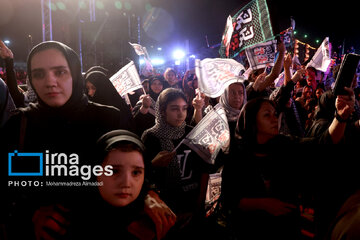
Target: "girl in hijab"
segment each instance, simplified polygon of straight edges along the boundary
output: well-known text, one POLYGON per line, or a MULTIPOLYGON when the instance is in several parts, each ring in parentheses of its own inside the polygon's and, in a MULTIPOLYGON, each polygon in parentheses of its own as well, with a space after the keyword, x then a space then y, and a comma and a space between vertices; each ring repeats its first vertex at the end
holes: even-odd
POLYGON ((187 146, 182 144, 176 149, 175 149, 192 129, 190 126, 186 125, 185 120, 187 112, 187 105, 186 98, 183 92, 178 89, 170 88, 163 91, 157 100, 155 109, 156 113, 156 124, 152 128, 148 129, 143 133, 142 138, 147 150, 146 155, 147 161, 151 161, 152 166, 154 170, 151 175, 152 179, 160 190, 160 197, 167 203, 177 216, 177 225, 174 236, 170 239, 184 239, 191 231, 201 233, 201 229, 198 225, 201 221, 199 217, 203 208, 203 204, 205 199, 205 191, 207 183, 207 172, 209 168, 203 160, 187 146), (187 227, 181 231, 176 231, 185 226, 187 227))
MULTIPOLYGON (((97 143, 96 154, 98 161, 95 163, 105 168, 111 167, 113 174, 110 176, 103 175, 97 176, 94 180, 100 183, 94 190, 80 206, 74 210, 72 221, 69 233, 69 239, 110 239, 118 237, 124 239, 155 239, 156 232, 151 220, 144 212, 144 204, 149 187, 146 178, 147 173, 149 169, 144 160, 143 155, 145 147, 139 138, 135 134, 125 130, 114 130, 102 136, 97 143)), ((175 215, 169 208, 167 218, 173 226, 175 219, 175 215)), ((168 228, 163 235, 156 238, 159 239, 165 235, 168 228)))
POLYGON ((146 129, 152 128, 155 124, 155 104, 160 94, 164 88, 164 80, 162 76, 154 76, 149 79, 149 95, 141 95, 140 99, 133 109, 133 114, 136 126, 136 133, 141 137, 143 133, 146 129))
POLYGON ((119 109, 122 113, 122 118, 127 122, 132 123, 132 117, 131 112, 129 107, 124 100, 118 93, 108 77, 107 78, 106 74, 100 71, 92 71, 88 73, 87 72, 85 81, 86 83, 87 95, 90 101, 91 101, 105 105, 113 106, 119 109))
MULTIPOLYGON (((231 212, 230 219, 235 232, 240 236, 246 239, 298 239, 300 234, 299 215, 299 196, 301 192, 300 186, 305 185, 305 180, 309 181, 311 173, 305 178, 300 175, 307 169, 302 167, 315 162, 314 159, 309 159, 307 154, 302 157, 301 153, 311 152, 311 146, 319 147, 315 143, 338 143, 342 138, 346 124, 334 118, 330 127, 319 138, 300 138, 282 135, 278 131, 278 120, 274 102, 263 98, 256 98, 247 102, 241 111, 235 133, 236 140, 232 144, 229 161, 225 162, 222 185, 222 197, 224 201, 224 208, 231 212), (299 144, 306 144, 307 151, 298 152, 299 144)), ((339 96, 336 103, 337 112, 341 118, 348 118, 353 110, 353 100, 351 90, 348 88, 349 96, 339 96)))
MULTIPOLYGON (((59 42, 50 41, 41 43, 34 47, 29 54, 27 62, 27 71, 29 75, 29 81, 37 96, 38 103, 31 103, 29 107, 19 110, 15 115, 11 117, 2 129, 1 138, 1 161, 4 165, 8 163, 8 155, 16 150, 23 152, 63 155, 77 154, 80 166, 91 162, 93 158, 89 151, 94 145, 99 137, 106 132, 116 129, 128 129, 129 122, 125 122, 119 109, 90 102, 84 92, 84 82, 82 77, 80 61, 78 55, 69 47, 59 42)), ((3 195, 2 200, 16 202, 16 209, 12 209, 13 213, 10 213, 13 218, 15 224, 9 226, 9 234, 15 234, 19 240, 21 234, 30 234, 25 227, 29 225, 24 224, 23 231, 18 231, 17 221, 22 221, 30 223, 34 209, 48 204, 59 203, 69 206, 76 198, 77 188, 66 188, 58 187, 49 194, 50 187, 44 185, 41 189, 25 188, 12 188, 2 185, 3 195), (64 191, 74 194, 63 194, 64 191)), ((41 177, 34 177, 30 180, 49 180, 53 179, 60 180, 67 179, 63 176, 57 177, 43 176, 41 177)), ((8 166, 1 166, 1 177, 9 178, 7 172, 8 166)), ((9 214, 9 209, 0 210, 1 213, 9 214)), ((70 178, 76 180, 81 180, 79 176, 70 178)))

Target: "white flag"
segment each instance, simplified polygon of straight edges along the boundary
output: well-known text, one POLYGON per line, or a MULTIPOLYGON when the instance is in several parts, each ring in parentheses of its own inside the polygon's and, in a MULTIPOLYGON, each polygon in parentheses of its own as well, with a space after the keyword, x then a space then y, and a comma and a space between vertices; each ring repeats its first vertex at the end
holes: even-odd
POLYGON ((326 72, 331 62, 331 56, 330 58, 331 49, 329 41, 329 37, 326 37, 323 41, 320 47, 319 47, 314 55, 310 61, 307 65, 306 68, 309 67, 313 67, 318 70, 324 72, 326 72))
POLYGON ((210 164, 214 164, 218 153, 222 148, 224 152, 229 146, 230 142, 230 133, 225 111, 220 104, 217 104, 210 112, 206 114, 204 118, 199 122, 185 138, 182 142, 193 150, 206 162, 210 164))
POLYGON ((146 49, 144 51, 144 46, 143 48, 140 44, 132 43, 129 42, 129 43, 134 49, 136 53, 136 54, 140 56, 141 55, 145 55, 146 49))
POLYGON ((122 68, 110 78, 110 80, 118 92, 122 97, 126 94, 135 90, 143 87, 139 76, 137 70, 133 61, 132 61, 122 68))
POLYGON ((267 42, 254 45, 245 49, 245 52, 251 68, 254 70, 260 69, 269 66, 273 67, 276 53, 276 40, 272 40, 267 42))
POLYGON ((232 59, 215 58, 213 59, 207 58, 203 60, 195 59, 195 67, 196 75, 198 79, 198 83, 200 91, 210 98, 215 98, 221 95, 228 86, 232 83, 239 81, 244 81, 243 77, 239 77, 240 72, 245 69, 243 65, 236 61, 232 59))
POLYGON ((229 51, 231 39, 232 35, 234 31, 234 25, 233 27, 232 17, 229 15, 227 19, 227 21, 224 34, 223 33, 222 40, 225 47, 226 55, 227 56, 229 56, 229 51))

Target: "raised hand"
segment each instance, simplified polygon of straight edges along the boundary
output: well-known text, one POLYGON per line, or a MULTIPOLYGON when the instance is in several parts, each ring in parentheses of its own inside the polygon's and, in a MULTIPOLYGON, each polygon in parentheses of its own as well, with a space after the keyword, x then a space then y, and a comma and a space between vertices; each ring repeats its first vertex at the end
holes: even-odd
POLYGON ((6 46, 4 42, 0 40, 0 57, 3 59, 9 58, 13 59, 13 54, 11 50, 6 46))

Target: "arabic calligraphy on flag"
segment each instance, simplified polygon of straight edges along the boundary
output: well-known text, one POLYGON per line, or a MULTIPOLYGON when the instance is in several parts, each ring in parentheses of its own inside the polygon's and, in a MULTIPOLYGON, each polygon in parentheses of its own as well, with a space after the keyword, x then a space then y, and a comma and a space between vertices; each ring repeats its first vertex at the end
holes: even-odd
POLYGON ((226 58, 233 58, 246 48, 254 45, 260 43, 273 39, 273 34, 272 27, 270 19, 270 14, 267 5, 266 0, 251 0, 232 17, 233 28, 231 39, 229 44, 228 40, 228 36, 232 30, 230 25, 228 21, 222 38, 223 40, 219 52, 221 57, 226 58))
POLYGON ((254 70, 260 69, 269 66, 274 66, 274 63, 276 51, 276 42, 277 41, 273 40, 265 43, 260 43, 246 49, 245 48, 245 52, 251 68, 254 70))
POLYGON ((214 164, 217 155, 221 149, 225 150, 229 146, 230 140, 230 133, 225 111, 219 103, 209 112, 205 116, 193 129, 185 138, 182 142, 193 150, 206 162, 210 164, 214 164))
POLYGON ((243 69, 244 72, 245 70, 244 66, 238 62, 232 59, 227 59, 217 58, 211 59, 212 58, 207 58, 203 60, 195 59, 195 69, 198 80, 199 90, 207 96, 214 98, 220 96, 229 85, 240 80, 244 80, 239 75, 243 69))
POLYGON ((134 63, 132 60, 131 62, 126 65, 122 68, 110 78, 110 80, 116 89, 119 94, 123 97, 126 94, 142 87, 141 81, 134 63))

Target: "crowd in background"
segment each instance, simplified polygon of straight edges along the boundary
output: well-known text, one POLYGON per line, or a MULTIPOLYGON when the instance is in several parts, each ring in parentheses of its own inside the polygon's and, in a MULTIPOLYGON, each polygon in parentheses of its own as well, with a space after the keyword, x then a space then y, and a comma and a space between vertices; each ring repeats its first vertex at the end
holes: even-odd
POLYGON ((1 224, 9 239, 76 239, 89 238, 162 239, 355 239, 359 236, 358 197, 359 181, 356 169, 356 146, 360 140, 360 114, 358 78, 354 75, 352 87, 346 89, 347 94, 336 96, 332 91, 340 63, 334 62, 326 75, 287 54, 283 42, 278 42, 278 58, 269 73, 261 69, 251 72, 245 81, 239 81, 228 86, 219 98, 210 98, 198 92, 198 80, 193 69, 180 76, 170 67, 164 72, 142 77, 143 89, 136 90, 125 98, 121 98, 109 79, 112 74, 103 66, 94 66, 82 74, 78 55, 69 47, 59 42, 43 42, 33 48, 27 61, 27 74, 14 72, 13 63, 15 56, 2 42, 0 51, 6 70, 1 77, 1 160, 1 179, 8 186, 1 185, 4 196, 1 201, 1 224), (77 153, 82 164, 106 167, 109 163, 114 169, 112 176, 101 175, 93 179, 103 182, 103 186, 84 189, 46 186, 40 190, 11 188, 8 184, 11 179, 7 174, 7 154, 15 150, 26 152, 51 152, 68 154, 77 153), (230 147, 218 154, 215 164, 208 164, 186 145, 180 143, 193 128, 218 103, 225 109, 230 131, 230 147), (205 214, 205 198, 211 174, 222 174, 221 194, 210 217, 205 214), (275 81, 284 71, 284 83, 275 88, 275 81), (22 90, 19 84, 27 84, 22 90))

